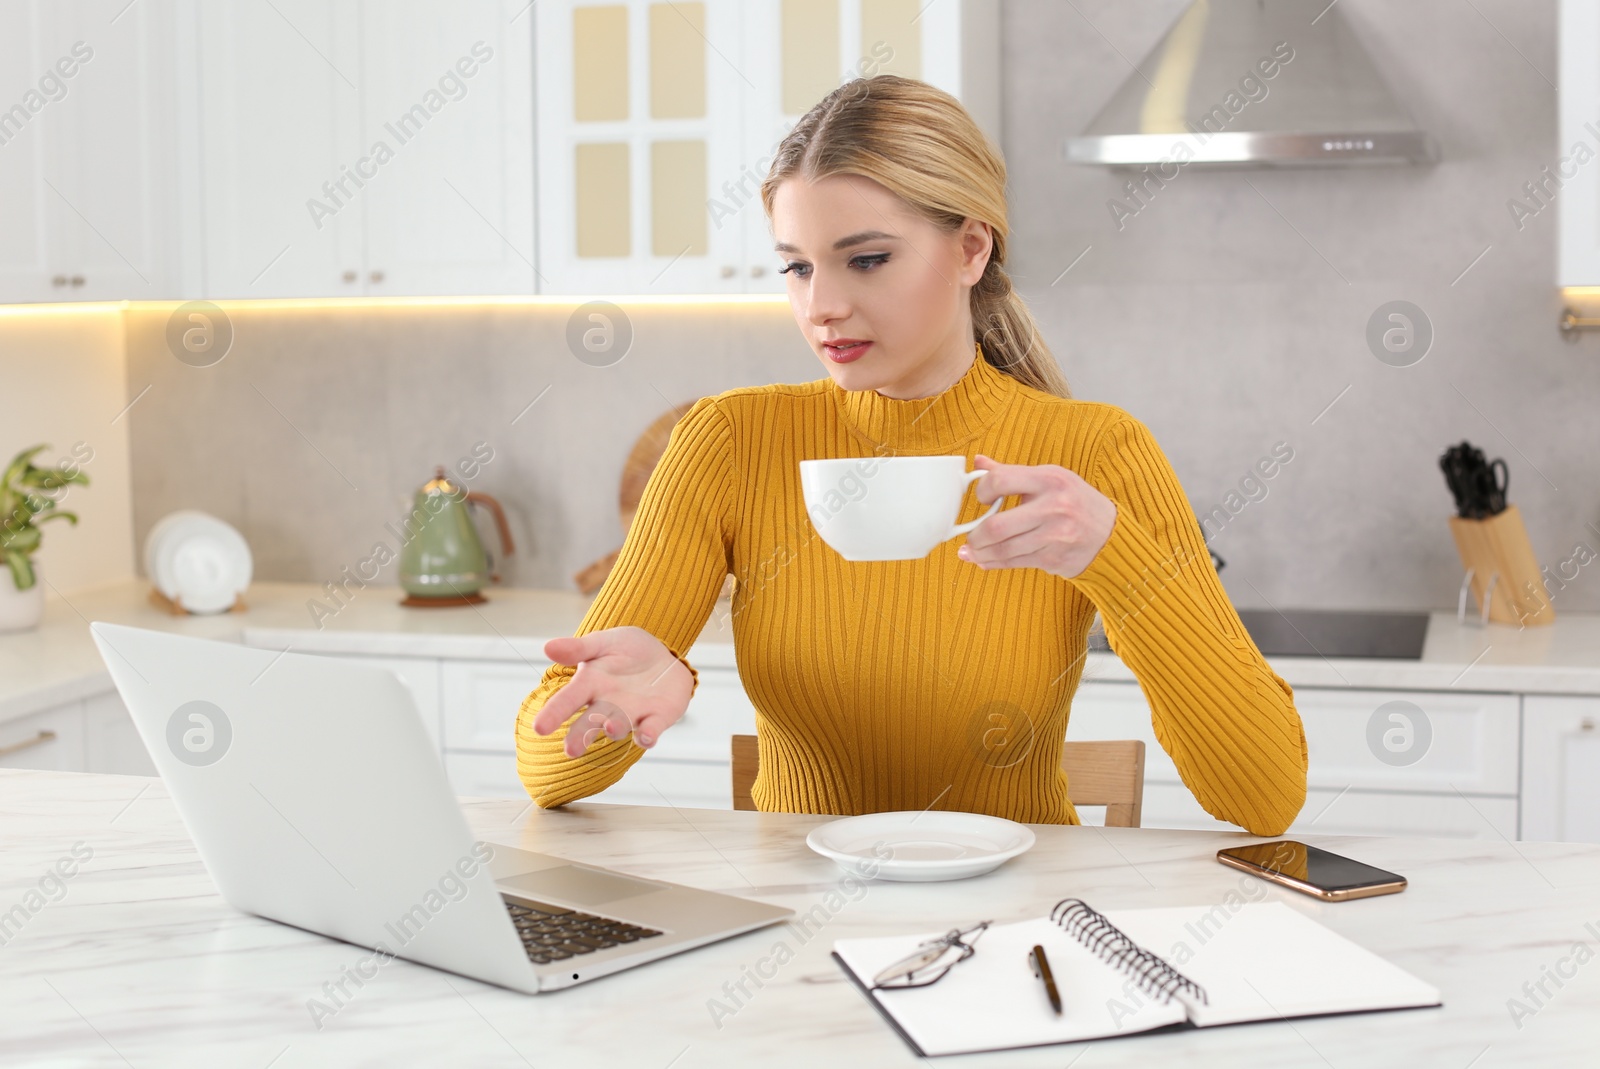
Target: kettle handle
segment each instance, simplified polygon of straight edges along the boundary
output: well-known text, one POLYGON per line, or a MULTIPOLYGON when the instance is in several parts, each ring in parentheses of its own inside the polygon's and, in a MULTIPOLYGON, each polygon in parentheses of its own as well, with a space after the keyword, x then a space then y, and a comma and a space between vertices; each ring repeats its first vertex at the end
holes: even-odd
POLYGON ((493 515, 505 555, 514 554, 514 547, 508 523, 502 507, 494 497, 480 491, 468 491, 464 500, 468 503, 479 503, 488 507, 493 515))

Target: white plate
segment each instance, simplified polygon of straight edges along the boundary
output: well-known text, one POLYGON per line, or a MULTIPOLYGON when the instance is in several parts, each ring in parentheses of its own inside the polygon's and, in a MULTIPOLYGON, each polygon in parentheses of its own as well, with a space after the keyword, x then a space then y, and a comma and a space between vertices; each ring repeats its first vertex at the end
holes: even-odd
POLYGON ((236 529, 224 521, 198 510, 179 510, 163 518, 152 529, 146 542, 146 569, 153 583, 166 597, 180 601, 188 611, 205 614, 225 611, 250 584, 254 565, 247 543, 236 529))
POLYGON ((161 552, 166 539, 182 520, 186 516, 194 514, 194 510, 178 510, 164 516, 153 525, 147 534, 144 549, 144 562, 146 577, 165 595, 170 597, 171 593, 161 571, 161 552))
POLYGON ((172 558, 172 581, 182 605, 192 613, 203 614, 223 612, 232 606, 238 594, 249 585, 249 555, 241 536, 229 527, 226 532, 216 531, 198 532, 179 541, 172 558))
POLYGON ((814 851, 837 862, 844 869, 864 878, 912 882, 925 882, 959 879, 986 873, 1034 846, 1035 834, 1025 825, 989 815, 942 811, 873 813, 845 818, 816 827, 807 835, 807 845, 814 851))

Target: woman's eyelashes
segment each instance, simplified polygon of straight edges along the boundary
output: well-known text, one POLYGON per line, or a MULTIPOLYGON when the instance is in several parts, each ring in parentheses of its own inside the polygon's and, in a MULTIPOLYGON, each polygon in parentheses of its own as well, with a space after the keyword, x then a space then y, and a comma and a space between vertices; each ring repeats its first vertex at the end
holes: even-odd
MULTIPOLYGON (((865 273, 870 273, 874 268, 890 259, 890 253, 856 255, 847 261, 849 265, 854 266, 865 273)), ((804 279, 809 276, 810 265, 799 261, 790 261, 784 267, 780 268, 778 273, 794 273, 797 278, 804 279)))

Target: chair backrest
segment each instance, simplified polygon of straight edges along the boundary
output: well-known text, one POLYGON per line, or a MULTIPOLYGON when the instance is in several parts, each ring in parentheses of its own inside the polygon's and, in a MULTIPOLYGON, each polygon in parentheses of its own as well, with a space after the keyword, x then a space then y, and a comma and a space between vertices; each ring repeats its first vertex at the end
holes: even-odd
MULTIPOLYGON (((1140 827, 1144 773, 1145 746, 1143 740, 1108 740, 1103 741, 1068 741, 1064 743, 1061 766, 1068 777, 1069 793, 1074 806, 1106 806, 1105 827, 1140 827)), ((751 790, 759 770, 757 735, 732 735, 731 740, 733 806, 735 810, 755 811, 751 790)))

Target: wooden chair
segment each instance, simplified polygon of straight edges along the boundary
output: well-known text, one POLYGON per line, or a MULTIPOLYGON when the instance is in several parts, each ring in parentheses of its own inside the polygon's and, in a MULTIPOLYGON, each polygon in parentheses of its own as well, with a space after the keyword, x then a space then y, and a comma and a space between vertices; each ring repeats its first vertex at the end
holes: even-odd
MULTIPOLYGON (((1105 741, 1069 741, 1064 743, 1061 766, 1068 776, 1071 798, 1074 806, 1106 806, 1106 827, 1140 827, 1146 746, 1142 740, 1109 740, 1105 741)), ((755 811, 751 791, 759 769, 757 735, 732 735, 731 741, 733 809, 755 811)))

